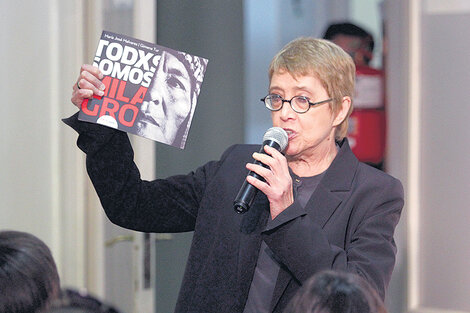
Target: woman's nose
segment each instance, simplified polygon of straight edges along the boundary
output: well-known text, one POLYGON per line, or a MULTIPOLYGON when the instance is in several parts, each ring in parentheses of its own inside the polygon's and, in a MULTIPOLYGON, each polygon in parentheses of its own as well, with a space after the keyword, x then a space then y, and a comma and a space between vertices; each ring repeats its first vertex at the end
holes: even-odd
POLYGON ((296 113, 292 108, 290 102, 284 100, 283 105, 280 111, 280 115, 282 119, 287 119, 293 117, 296 113))

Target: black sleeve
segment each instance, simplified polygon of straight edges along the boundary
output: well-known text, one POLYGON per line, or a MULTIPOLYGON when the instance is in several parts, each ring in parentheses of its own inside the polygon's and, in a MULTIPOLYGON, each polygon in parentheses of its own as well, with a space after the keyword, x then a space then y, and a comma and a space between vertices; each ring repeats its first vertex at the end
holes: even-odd
POLYGON ((219 162, 211 162, 186 175, 179 175, 152 181, 146 181, 141 179, 139 171, 133 160, 134 155, 127 133, 96 124, 79 121, 75 115, 63 121, 79 133, 77 144, 82 151, 86 153, 86 163, 87 171, 107 216, 113 223, 129 229, 148 232, 181 232, 194 230, 199 204, 209 179, 217 170, 219 162))

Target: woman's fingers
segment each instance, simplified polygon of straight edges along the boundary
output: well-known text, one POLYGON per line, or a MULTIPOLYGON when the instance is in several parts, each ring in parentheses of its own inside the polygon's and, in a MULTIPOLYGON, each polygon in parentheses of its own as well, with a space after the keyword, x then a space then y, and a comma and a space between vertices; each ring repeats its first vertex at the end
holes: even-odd
POLYGON ((248 182, 252 183, 256 187, 268 195, 275 193, 284 193, 286 188, 291 188, 291 179, 286 160, 284 156, 275 149, 270 147, 265 147, 265 151, 272 154, 253 153, 253 158, 266 166, 264 166, 252 163, 248 163, 246 166, 247 169, 259 175, 264 178, 265 182, 263 182, 254 178, 249 178, 248 182))
POLYGON ((101 81, 103 75, 100 70, 96 67, 88 64, 81 65, 80 74, 76 83, 72 87, 73 90, 71 100, 79 109, 84 99, 90 99, 95 95, 100 96, 104 95, 105 85, 101 81))
POLYGON ((264 149, 267 154, 259 153, 254 153, 253 158, 266 166, 250 163, 246 164, 246 168, 263 177, 265 181, 263 181, 249 175, 247 177, 247 181, 261 191, 268 197, 270 204, 271 216, 273 219, 284 210, 293 203, 292 179, 290 175, 286 158, 277 150, 269 146, 265 146, 264 149))

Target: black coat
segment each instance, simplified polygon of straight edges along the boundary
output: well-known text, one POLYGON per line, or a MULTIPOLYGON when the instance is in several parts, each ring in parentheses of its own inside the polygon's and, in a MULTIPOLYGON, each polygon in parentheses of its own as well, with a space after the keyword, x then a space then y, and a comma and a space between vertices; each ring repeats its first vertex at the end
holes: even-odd
POLYGON ((270 217, 267 197, 259 191, 251 208, 246 214, 237 214, 233 208, 233 201, 247 174, 245 164, 252 161, 252 153, 260 149, 255 145, 235 145, 226 150, 219 161, 209 162, 188 175, 173 176, 163 180, 142 181, 133 160, 133 152, 126 134, 98 125, 80 122, 74 117, 64 121, 79 132, 78 146, 87 154, 87 170, 109 219, 114 223, 123 227, 144 232, 181 232, 195 230, 187 265, 175 312, 242 312, 247 298, 262 239, 282 263, 272 301, 273 312, 281 312, 302 283, 318 271, 332 269, 357 273, 366 278, 383 298, 394 266, 396 250, 393 235, 403 207, 403 188, 399 181, 383 172, 359 162, 350 149, 346 139, 341 142, 338 154, 326 172, 304 209, 296 201, 267 226, 270 217))

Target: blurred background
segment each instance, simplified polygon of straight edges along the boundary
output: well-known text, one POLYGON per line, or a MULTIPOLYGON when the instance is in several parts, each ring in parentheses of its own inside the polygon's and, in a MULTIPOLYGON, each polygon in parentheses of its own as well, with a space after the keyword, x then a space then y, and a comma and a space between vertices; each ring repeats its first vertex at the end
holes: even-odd
POLYGON ((464 30, 470 28, 470 0, 200 0, 0 0, 0 93, 4 99, 0 107, 1 126, 0 157, 0 229, 15 229, 33 233, 49 245, 58 264, 63 286, 82 288, 127 312, 172 313, 176 301, 192 234, 145 234, 128 231, 111 224, 104 215, 85 171, 84 157, 75 144, 77 135, 60 121, 77 111, 70 101, 72 87, 78 76, 81 63, 91 63, 102 29, 131 36, 210 59, 186 147, 181 150, 132 136, 137 161, 145 179, 187 172, 210 160, 216 159, 232 143, 259 143, 266 129, 271 126, 269 113, 258 100, 266 94, 268 84, 267 68, 272 57, 286 43, 299 36, 321 37, 330 23, 349 21, 369 31, 375 42, 373 58, 367 71, 357 74, 377 88, 376 102, 363 105, 358 101, 350 132, 350 140, 358 145, 357 156, 400 179, 405 187, 406 202, 403 215, 395 236, 398 248, 397 262, 386 300, 390 313, 415 312, 470 312, 470 270, 467 263, 470 258, 470 193, 466 190, 470 185, 470 149, 464 140, 470 132, 466 125, 470 117, 467 101, 470 97, 470 38, 464 30))

